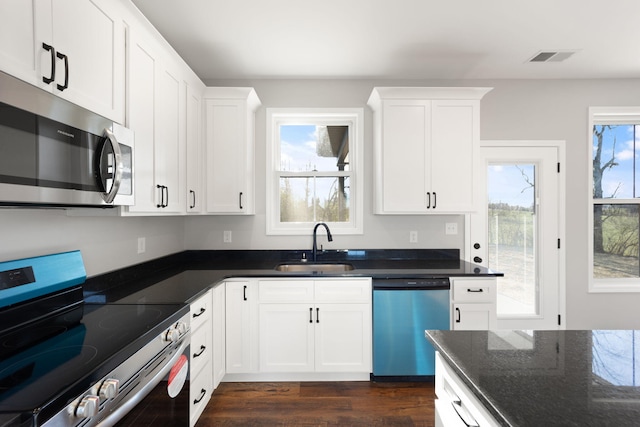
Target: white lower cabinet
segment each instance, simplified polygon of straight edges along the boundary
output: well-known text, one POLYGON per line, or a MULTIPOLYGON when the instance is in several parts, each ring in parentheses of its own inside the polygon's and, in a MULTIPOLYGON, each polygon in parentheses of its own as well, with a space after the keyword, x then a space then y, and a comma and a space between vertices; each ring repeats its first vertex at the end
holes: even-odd
POLYGON ((497 306, 496 302, 497 282, 496 277, 450 277, 451 287, 451 328, 454 330, 488 330, 497 328, 497 306))
POLYGON ((213 391, 212 348, 212 292, 208 291, 190 305, 191 327, 190 356, 190 426, 194 426, 207 404, 213 391))
POLYGON ((435 392, 437 398, 435 401, 435 427, 465 427, 469 426, 486 427, 493 427, 499 425, 495 419, 455 373, 442 357, 439 352, 436 352, 435 392))
POLYGON ((226 374, 241 374, 257 372, 258 368, 258 316, 257 283, 253 278, 244 280, 230 280, 225 282, 226 290, 226 313, 225 317, 226 345, 225 353, 226 361, 226 374))
POLYGON ((371 371, 372 326, 371 321, 371 278, 350 279, 304 280, 299 279, 285 280, 260 280, 258 284, 259 298, 259 333, 260 373, 364 373, 368 375, 371 371))

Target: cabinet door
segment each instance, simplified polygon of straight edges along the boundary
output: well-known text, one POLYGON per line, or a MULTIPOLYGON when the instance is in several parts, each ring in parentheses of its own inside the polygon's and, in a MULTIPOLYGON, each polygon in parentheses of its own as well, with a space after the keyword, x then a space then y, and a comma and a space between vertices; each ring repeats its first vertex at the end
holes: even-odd
POLYGON ((470 303, 466 304, 453 304, 452 317, 452 330, 490 330, 493 326, 492 317, 495 318, 495 304, 479 304, 470 303))
POLYGON ((382 160, 382 190, 383 208, 384 213, 425 213, 427 204, 426 171, 425 171, 428 146, 431 130, 431 105, 430 101, 410 100, 384 100, 382 110, 382 144, 380 153, 382 160))
POLYGON ((156 107, 156 138, 154 148, 155 179, 156 185, 165 186, 160 192, 156 192, 156 197, 161 197, 157 204, 163 204, 162 213, 179 213, 185 211, 184 196, 185 189, 180 180, 180 171, 184 169, 179 161, 184 160, 181 151, 183 142, 180 130, 180 110, 184 111, 183 90, 182 83, 179 72, 170 61, 165 61, 157 74, 157 86, 155 91, 156 107))
POLYGON ((67 61, 61 58, 56 58, 56 79, 54 83, 53 92, 75 103, 120 123, 124 123, 124 57, 125 53, 124 26, 120 10, 115 2, 108 0, 89 0, 80 2, 73 0, 56 0, 52 3, 52 41, 57 53, 66 55, 67 61), (69 85, 66 89, 60 91, 59 87, 69 85))
POLYGON ((257 324, 258 314, 257 295, 255 283, 247 281, 238 282, 228 281, 226 287, 226 373, 246 373, 255 372, 257 368, 257 352, 258 344, 257 333, 258 329, 257 324))
POLYGON ((187 149, 186 182, 186 209, 187 213, 201 213, 203 209, 204 194, 202 190, 202 175, 203 159, 202 140, 201 135, 202 131, 201 124, 202 100, 200 91, 194 85, 186 84, 186 143, 187 149))
POLYGON ((213 288, 212 293, 212 359, 213 381, 213 391, 217 388, 226 372, 225 355, 225 323, 226 312, 225 308, 226 300, 225 296, 226 284, 222 283, 213 288))
POLYGON ((260 372, 314 372, 314 339, 315 315, 312 304, 260 304, 260 372))
MULTIPOLYGON (((42 82, 39 71, 40 53, 45 57, 41 59, 45 68, 45 76, 50 76, 51 56, 42 49, 43 35, 38 33, 47 30, 43 28, 36 28, 36 21, 42 21, 46 19, 34 19, 36 12, 33 1, 17 0, 2 0, 0 4, 0 16, 4 17, 0 28, 0 69, 5 72, 38 87, 42 82), (39 41, 40 47, 36 46, 39 41)), ((50 16, 50 1, 41 4, 39 8, 46 16, 50 16)), ((46 43, 51 44, 50 39, 46 43)), ((48 30, 50 34, 50 24, 48 30)))
POLYGON ((371 328, 371 304, 316 304, 315 309, 315 372, 371 372, 372 349, 371 328))
POLYGON ((206 104, 207 174, 207 211, 214 213, 243 213, 249 207, 247 203, 252 195, 248 193, 245 183, 246 165, 245 129, 247 125, 245 121, 246 104, 243 100, 231 99, 207 99, 206 104))
POLYGON ((430 150, 428 163, 430 167, 430 181, 429 190, 432 195, 432 213, 463 212, 470 212, 474 210, 474 202, 473 179, 476 168, 475 158, 477 154, 475 150, 479 133, 479 101, 465 101, 439 100, 432 102, 432 129, 430 150))

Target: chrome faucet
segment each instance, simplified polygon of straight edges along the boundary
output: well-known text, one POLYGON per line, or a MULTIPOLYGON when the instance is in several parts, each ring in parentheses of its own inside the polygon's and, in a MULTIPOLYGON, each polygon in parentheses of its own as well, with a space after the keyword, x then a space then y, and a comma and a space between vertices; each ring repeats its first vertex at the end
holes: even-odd
POLYGON ((316 224, 313 231, 313 237, 312 258, 312 262, 316 262, 317 260, 317 230, 319 226, 323 226, 326 230, 327 234, 327 238, 330 243, 333 239, 331 233, 327 224, 322 222, 316 224))

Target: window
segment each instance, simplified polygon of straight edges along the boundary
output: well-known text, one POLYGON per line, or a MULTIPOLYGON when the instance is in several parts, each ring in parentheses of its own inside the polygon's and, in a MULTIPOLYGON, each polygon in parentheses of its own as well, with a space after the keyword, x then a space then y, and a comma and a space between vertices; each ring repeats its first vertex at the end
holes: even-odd
POLYGON ((309 234, 314 224, 318 222, 327 222, 333 234, 362 234, 363 197, 362 172, 363 109, 267 109, 267 234, 309 234))
POLYGON ((590 108, 591 161, 592 205, 590 211, 590 290, 596 292, 613 292, 640 291, 640 107, 635 108, 590 108))

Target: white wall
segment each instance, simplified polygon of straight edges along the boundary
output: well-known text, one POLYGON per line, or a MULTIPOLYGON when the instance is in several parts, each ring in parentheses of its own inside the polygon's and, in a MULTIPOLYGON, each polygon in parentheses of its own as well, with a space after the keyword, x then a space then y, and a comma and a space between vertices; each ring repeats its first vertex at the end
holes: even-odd
POLYGON ((113 217, 110 213, 91 211, 83 214, 93 216, 69 216, 67 211, 59 209, 0 209, 0 261, 4 261, 74 250, 81 250, 88 277, 184 250, 184 222, 182 218, 165 218, 113 217), (140 235, 146 238, 146 253, 137 254, 137 239, 140 235))
MULTIPOLYGON (((264 104, 257 114, 256 135, 257 215, 253 217, 203 217, 186 219, 186 245, 193 249, 216 248, 309 248, 312 240, 307 236, 294 238, 266 237, 265 232, 265 213, 263 187, 265 144, 265 107, 365 107, 365 145, 371 147, 371 113, 365 105, 373 86, 480 86, 495 87, 481 101, 481 138, 489 140, 530 139, 565 140, 567 157, 566 236, 567 265, 566 269, 567 329, 622 328, 640 328, 640 316, 634 314, 640 304, 640 294, 589 294, 587 271, 587 214, 590 191, 587 184, 590 165, 588 146, 591 142, 587 115, 589 106, 619 106, 640 105, 640 79, 627 80, 537 80, 419 81, 329 80, 300 80, 208 81, 209 86, 253 86, 264 104), (233 230, 234 243, 222 244, 222 230, 233 230)), ((372 188, 371 149, 365 152, 366 177, 365 188, 365 236, 337 236, 329 248, 391 248, 414 247, 408 243, 408 231, 415 228, 421 233, 417 247, 462 247, 464 241, 444 235, 444 222, 460 219, 456 217, 380 216, 372 215, 371 194, 372 188)))

